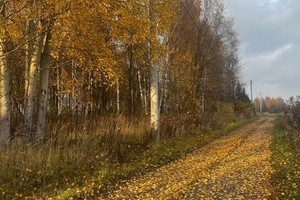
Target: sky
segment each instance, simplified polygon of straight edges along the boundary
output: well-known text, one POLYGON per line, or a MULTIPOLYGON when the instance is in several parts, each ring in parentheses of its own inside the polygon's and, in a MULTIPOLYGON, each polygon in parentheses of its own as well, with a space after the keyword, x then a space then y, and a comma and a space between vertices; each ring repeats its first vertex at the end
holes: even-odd
POLYGON ((258 96, 260 92, 265 96, 277 97, 280 96, 286 99, 292 96, 300 95, 300 0, 226 0, 226 4, 227 12, 235 18, 235 25, 238 31, 241 44, 240 52, 243 79, 246 84, 247 89, 249 92, 249 82, 253 79, 254 87, 254 97, 258 96))

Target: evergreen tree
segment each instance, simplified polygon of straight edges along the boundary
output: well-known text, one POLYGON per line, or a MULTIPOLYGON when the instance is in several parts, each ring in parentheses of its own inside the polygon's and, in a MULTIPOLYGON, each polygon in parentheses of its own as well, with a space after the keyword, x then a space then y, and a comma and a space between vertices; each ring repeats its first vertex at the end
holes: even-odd
POLYGON ((236 101, 244 102, 245 103, 249 103, 250 105, 251 101, 247 93, 246 94, 246 89, 244 88, 240 82, 239 82, 236 87, 236 101))

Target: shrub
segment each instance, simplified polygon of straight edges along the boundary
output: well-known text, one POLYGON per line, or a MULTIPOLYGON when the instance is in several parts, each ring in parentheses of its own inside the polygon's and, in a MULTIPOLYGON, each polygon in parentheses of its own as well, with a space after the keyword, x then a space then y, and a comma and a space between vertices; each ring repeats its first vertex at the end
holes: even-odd
POLYGON ((206 115, 204 117, 208 120, 206 120, 204 125, 209 127, 212 129, 216 129, 224 127, 226 125, 231 123, 235 121, 235 114, 233 105, 228 103, 218 102, 216 103, 215 103, 209 107, 206 115))
POLYGON ((250 117, 251 113, 251 105, 250 107, 249 103, 240 101, 236 101, 235 104, 235 111, 238 116, 249 117, 250 117))
POLYGON ((300 155, 297 151, 294 144, 294 138, 292 133, 287 129, 283 118, 277 118, 275 121, 275 128, 272 135, 272 142, 271 147, 272 153, 271 158, 273 171, 272 178, 272 183, 275 190, 275 199, 300 199, 300 189, 299 191, 300 185, 300 155))

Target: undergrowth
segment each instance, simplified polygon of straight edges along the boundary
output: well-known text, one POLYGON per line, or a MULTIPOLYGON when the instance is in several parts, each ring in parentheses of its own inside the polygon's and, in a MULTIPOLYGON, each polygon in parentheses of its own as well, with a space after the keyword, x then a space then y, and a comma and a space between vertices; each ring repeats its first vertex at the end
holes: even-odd
POLYGON ((271 148, 272 152, 272 156, 271 156, 273 172, 272 177, 272 183, 275 190, 274 199, 287 200, 296 200, 300 199, 300 153, 296 150, 295 141, 295 136, 292 131, 288 129, 282 117, 277 117, 275 121, 275 127, 273 132, 271 148))

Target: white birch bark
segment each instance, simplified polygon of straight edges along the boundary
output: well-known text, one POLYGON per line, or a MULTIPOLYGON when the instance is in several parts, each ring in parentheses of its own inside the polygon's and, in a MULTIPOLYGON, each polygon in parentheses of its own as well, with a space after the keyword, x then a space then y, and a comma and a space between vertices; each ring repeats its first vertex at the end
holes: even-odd
POLYGON ((154 138, 157 140, 161 139, 160 138, 159 126, 160 126, 159 122, 160 118, 159 107, 159 103, 158 86, 159 72, 157 64, 152 66, 151 79, 151 87, 150 92, 151 100, 150 98, 151 106, 150 110, 151 112, 151 126, 153 133, 154 138))
POLYGON ((47 32, 45 43, 44 50, 42 54, 41 61, 40 77, 38 96, 38 107, 37 116, 36 133, 35 137, 37 141, 38 142, 43 141, 45 132, 46 120, 48 96, 49 76, 50 69, 51 65, 51 54, 50 56, 51 50, 51 46, 50 44, 52 35, 51 33, 51 29, 52 25, 50 25, 47 32))
MULTIPOLYGON (((150 81, 150 109, 151 127, 153 136, 156 140, 160 140, 160 132, 159 128, 160 126, 159 121, 160 123, 159 102, 159 93, 158 95, 159 89, 159 83, 158 85, 159 79, 159 71, 157 63, 153 58, 154 56, 152 55, 153 51, 152 52, 153 46, 150 40, 149 49, 149 53, 151 70, 150 81)), ((154 6, 156 5, 156 1, 154 0, 149 0, 149 17, 153 24, 151 28, 150 28, 152 33, 157 37, 157 25, 154 6)))
MULTIPOLYGON (((5 17, 4 8, 0 14, 0 146, 4 145, 9 143, 10 131, 10 112, 9 91, 9 75, 7 61, 7 56, 5 55, 6 51, 5 46, 5 34, 6 30, 5 23, 5 17)), ((0 0, 0 8, 2 8, 4 4, 4 0, 0 0)))
MULTIPOLYGON (((29 80, 29 73, 31 60, 33 49, 33 42, 31 41, 33 37, 34 22, 31 19, 27 21, 26 30, 26 37, 27 41, 26 46, 26 53, 25 73, 25 94, 29 93, 28 92, 29 80)), ((26 97, 25 99, 24 98, 26 104, 26 97)))
POLYGON ((142 79, 141 74, 139 69, 138 72, 138 83, 140 94, 141 102, 143 109, 144 107, 145 114, 147 114, 147 108, 146 110, 147 106, 146 108, 145 97, 146 99, 144 92, 142 84, 142 79))
POLYGON ((28 141, 30 139, 30 135, 32 130, 33 122, 33 116, 35 111, 36 105, 37 91, 38 69, 40 65, 42 49, 43 49, 44 35, 45 35, 41 25, 40 26, 41 30, 40 30, 35 42, 34 51, 33 50, 30 66, 28 77, 28 85, 27 94, 25 94, 26 101, 25 105, 24 120, 23 135, 24 139, 28 141))

